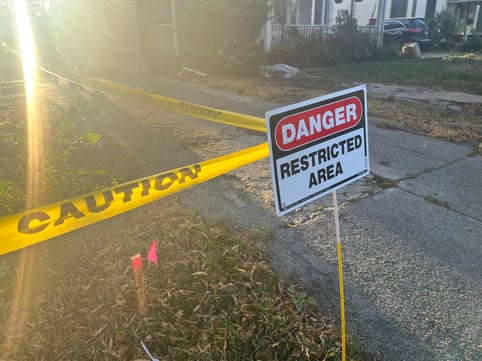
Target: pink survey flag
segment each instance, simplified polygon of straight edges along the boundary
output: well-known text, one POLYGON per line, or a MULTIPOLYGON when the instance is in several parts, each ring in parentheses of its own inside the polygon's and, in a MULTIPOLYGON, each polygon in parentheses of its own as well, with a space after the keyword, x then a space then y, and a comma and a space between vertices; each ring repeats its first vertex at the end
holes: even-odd
POLYGON ((154 240, 148 252, 147 259, 147 260, 156 264, 156 266, 158 266, 157 251, 157 249, 156 240, 154 240))

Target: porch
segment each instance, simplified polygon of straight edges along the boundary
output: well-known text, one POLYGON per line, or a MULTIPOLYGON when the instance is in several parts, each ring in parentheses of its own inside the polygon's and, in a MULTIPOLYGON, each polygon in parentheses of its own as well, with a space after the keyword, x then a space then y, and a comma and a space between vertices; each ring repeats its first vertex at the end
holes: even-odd
MULTIPOLYGON (((306 25, 284 24, 267 24, 265 31, 264 47, 266 51, 282 49, 288 49, 294 47, 296 42, 301 39, 305 39, 322 38, 328 34, 333 33, 335 25, 306 25)), ((378 34, 380 29, 380 25, 367 25, 363 26, 357 26, 359 32, 367 32, 376 39, 378 38, 378 34)))

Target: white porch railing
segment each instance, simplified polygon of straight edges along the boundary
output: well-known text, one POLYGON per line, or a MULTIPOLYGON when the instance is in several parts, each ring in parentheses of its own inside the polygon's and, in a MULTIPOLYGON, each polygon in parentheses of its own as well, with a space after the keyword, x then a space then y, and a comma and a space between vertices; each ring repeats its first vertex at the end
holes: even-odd
MULTIPOLYGON (((294 47, 296 42, 301 39, 322 38, 328 34, 333 32, 335 26, 323 25, 303 25, 281 24, 271 24, 270 29, 267 29, 266 35, 267 35, 266 43, 270 45, 267 50, 281 49, 285 49, 294 47)), ((368 32, 376 37, 378 33, 379 27, 378 25, 368 25, 366 26, 358 26, 358 30, 364 32, 368 32)))

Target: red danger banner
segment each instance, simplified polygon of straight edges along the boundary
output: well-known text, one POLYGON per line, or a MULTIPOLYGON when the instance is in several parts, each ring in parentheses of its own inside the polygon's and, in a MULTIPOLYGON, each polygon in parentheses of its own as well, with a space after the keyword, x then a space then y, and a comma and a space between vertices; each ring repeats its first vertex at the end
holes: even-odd
POLYGON ((275 131, 275 138, 277 146, 282 150, 286 151, 297 148, 304 145, 357 126, 362 117, 362 105, 360 99, 356 97, 352 97, 344 99, 285 117, 277 125, 275 131))

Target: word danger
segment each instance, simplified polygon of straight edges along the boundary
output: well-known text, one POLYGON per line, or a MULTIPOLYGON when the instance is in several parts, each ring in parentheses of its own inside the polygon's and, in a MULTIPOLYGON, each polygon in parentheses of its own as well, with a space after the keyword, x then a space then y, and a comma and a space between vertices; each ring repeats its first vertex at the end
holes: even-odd
POLYGON ((275 129, 275 140, 278 148, 284 151, 292 150, 301 146, 318 140, 324 137, 335 134, 356 126, 360 121, 362 117, 362 105, 359 97, 350 97, 298 113, 290 115, 282 119, 277 125, 275 129))
POLYGON ((101 193, 93 194, 77 200, 60 204, 52 211, 34 211, 25 215, 19 219, 17 226, 18 232, 26 234, 34 234, 42 231, 50 226, 57 227, 63 225, 66 220, 73 219, 77 220, 88 215, 99 214, 120 203, 124 204, 129 203, 136 199, 146 197, 157 191, 158 192, 166 191, 174 185, 186 183, 187 179, 193 180, 197 179, 201 170, 201 164, 194 164, 194 165, 173 171, 160 174, 154 177, 127 183, 101 193))
POLYGON ((312 168, 318 168, 309 174, 309 189, 343 174, 343 168, 340 161, 321 167, 318 166, 331 162, 340 156, 345 155, 358 149, 362 146, 363 142, 360 134, 352 137, 342 140, 329 146, 317 149, 309 153, 293 159, 288 162, 281 163, 279 166, 279 173, 282 180, 300 173, 312 168))

